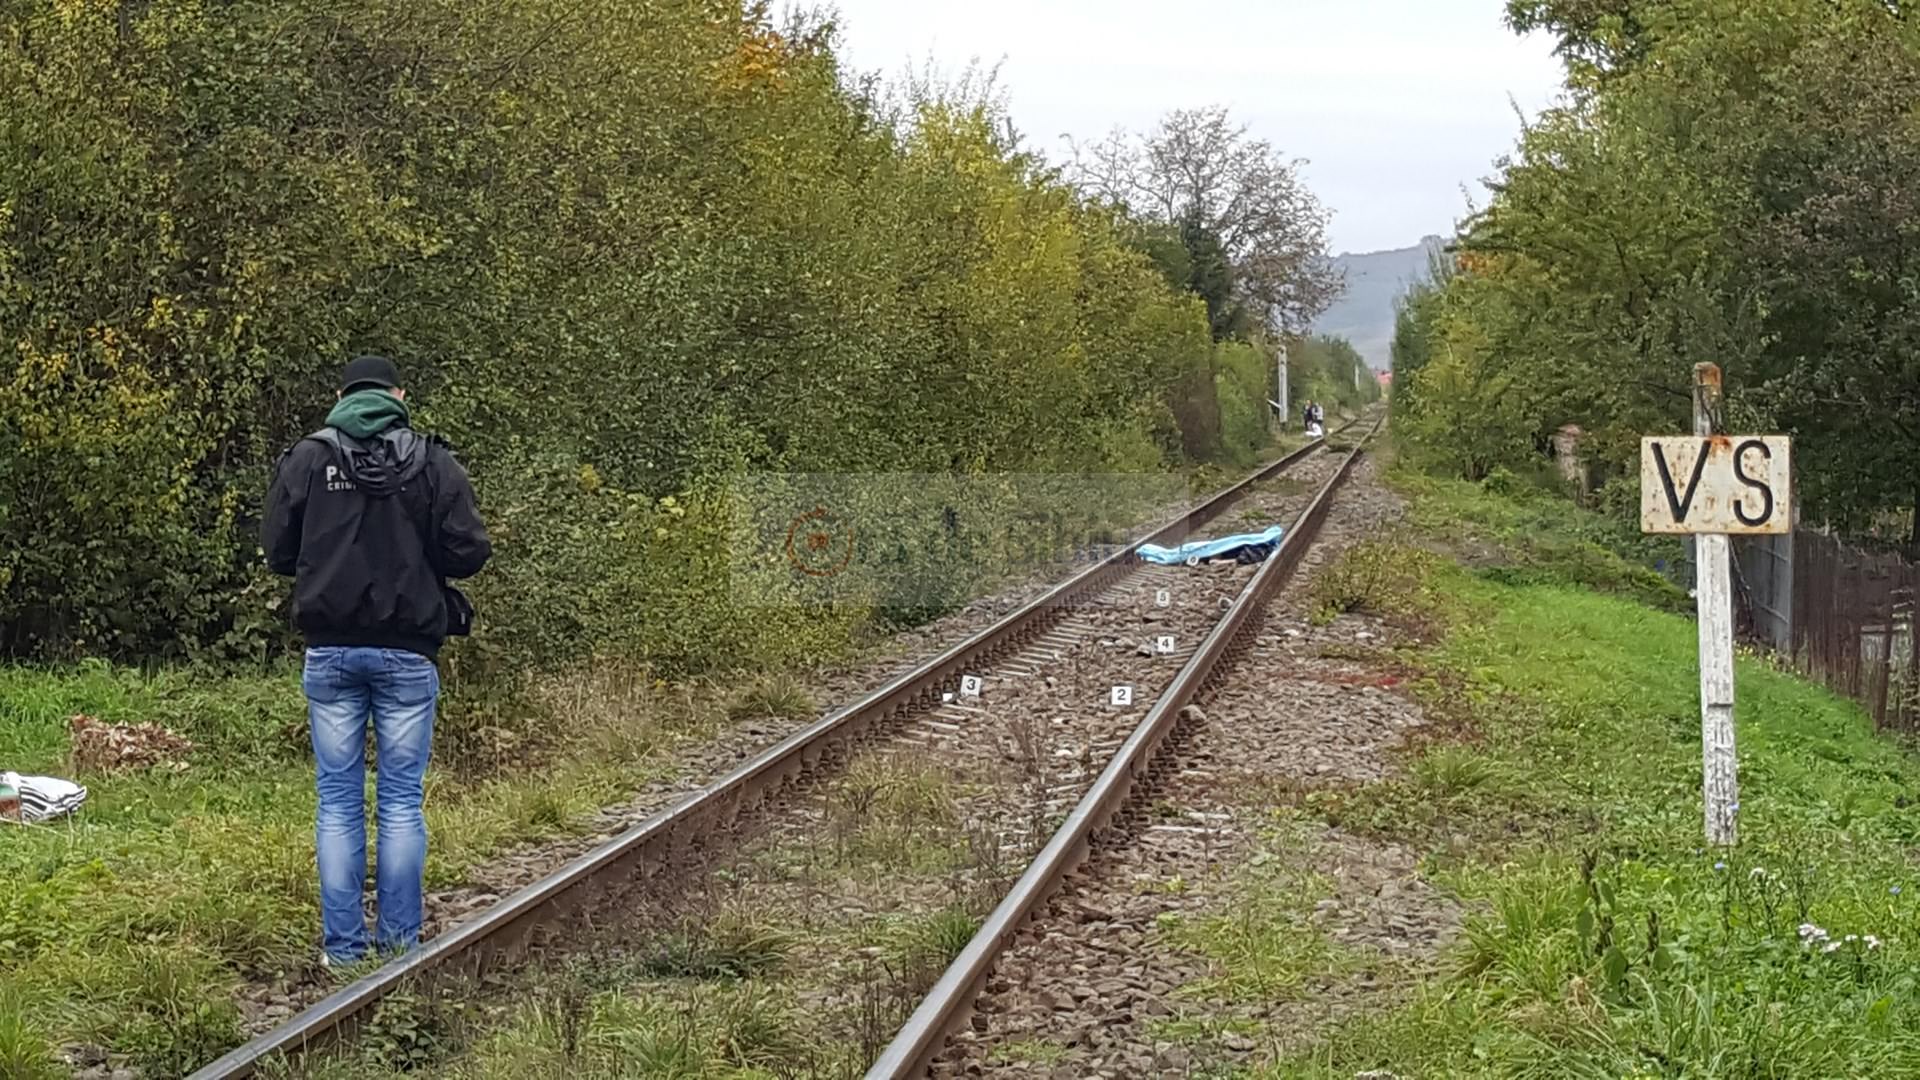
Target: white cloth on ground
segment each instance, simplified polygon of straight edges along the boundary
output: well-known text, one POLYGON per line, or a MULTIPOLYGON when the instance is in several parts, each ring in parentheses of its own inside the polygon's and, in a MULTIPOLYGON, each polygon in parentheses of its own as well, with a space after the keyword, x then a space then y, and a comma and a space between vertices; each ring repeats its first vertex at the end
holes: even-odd
POLYGON ((20 795, 22 820, 28 822, 46 821, 73 813, 85 802, 88 793, 85 787, 66 780, 51 777, 27 776, 12 772, 0 772, 0 782, 13 787, 20 795))

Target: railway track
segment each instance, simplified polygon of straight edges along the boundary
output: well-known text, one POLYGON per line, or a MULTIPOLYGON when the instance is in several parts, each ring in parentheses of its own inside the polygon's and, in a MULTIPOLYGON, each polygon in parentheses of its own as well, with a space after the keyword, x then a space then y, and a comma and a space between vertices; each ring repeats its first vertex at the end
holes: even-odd
MULTIPOLYGON (((400 989, 440 975, 497 970, 518 963, 530 948, 593 939, 599 949, 660 934, 686 911, 711 906, 714 880, 739 895, 743 878, 779 893, 785 872, 755 875, 754 869, 834 834, 835 823, 873 819, 873 793, 933 773, 960 782, 934 799, 948 828, 963 826, 974 898, 1005 891, 998 867, 1042 856, 988 919, 985 928, 906 1026, 895 1046, 926 1044, 906 1057, 890 1048, 870 1075, 916 1075, 966 1008, 962 985, 977 984, 1007 926, 1003 913, 1031 910, 1084 846, 1086 826, 1125 795, 1128 772, 1225 652, 1250 613, 1296 560, 1357 453, 1332 454, 1322 440, 1289 454, 837 713, 816 722, 409 955, 343 988, 193 1074, 195 1080, 250 1076, 264 1063, 285 1061, 351 1037, 380 1000, 400 989), (1133 557, 1140 543, 1176 544, 1230 509, 1291 526, 1277 556, 1256 566, 1155 567, 1133 557)), ((897 887, 906 910, 953 904, 953 898, 887 880, 887 870, 868 867, 869 881, 811 889, 802 899, 814 911, 859 915, 873 908, 871 895, 843 895, 850 886, 897 887)), ((830 1014, 860 1010, 840 992, 870 949, 844 947, 804 958, 814 978, 808 1005, 830 1014)), ((855 938, 824 934, 844 946, 855 938)))
POLYGON ((1241 1075, 1294 1059, 1323 1033, 1398 1003, 1412 973, 1431 963, 1461 928, 1460 903, 1425 879, 1418 850, 1334 823, 1311 808, 1315 794, 1347 791, 1395 776, 1410 735, 1426 722, 1420 707, 1396 689, 1409 675, 1392 656, 1417 633, 1410 624, 1365 613, 1316 618, 1316 571, 1337 564, 1353 544, 1390 532, 1402 518, 1398 500, 1374 487, 1375 464, 1364 459, 1290 583, 1273 594, 1239 655, 1213 673, 1179 729, 1162 744, 1122 812, 1092 838, 1090 855, 1000 951, 970 1017, 933 1059, 930 1077, 1097 1078, 1241 1075))
POLYGON ((1290 527, 1279 550, 1244 584, 1230 607, 1114 753, 1064 821, 866 1073, 868 1080, 929 1076, 948 1048, 949 1037, 966 1028, 996 968, 1024 926, 1041 915, 1066 878, 1086 861, 1096 841, 1162 769, 1164 750, 1187 719, 1201 716, 1193 706, 1202 693, 1246 649, 1266 603, 1277 593, 1312 545, 1332 505, 1335 492, 1362 453, 1359 445, 1346 455, 1290 527))

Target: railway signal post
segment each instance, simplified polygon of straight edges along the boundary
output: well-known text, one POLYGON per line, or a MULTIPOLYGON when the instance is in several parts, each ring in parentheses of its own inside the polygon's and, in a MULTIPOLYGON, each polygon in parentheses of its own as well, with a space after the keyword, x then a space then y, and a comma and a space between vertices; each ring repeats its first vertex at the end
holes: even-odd
POLYGON ((1729 535, 1787 533, 1791 528, 1790 439, 1785 436, 1716 436, 1714 418, 1721 400, 1721 372, 1715 364, 1696 364, 1693 390, 1694 436, 1650 436, 1642 438, 1641 479, 1643 533, 1692 534, 1696 541, 1696 589, 1701 694, 1705 830, 1709 844, 1730 845, 1737 841, 1738 790, 1734 727, 1733 624, 1729 535))

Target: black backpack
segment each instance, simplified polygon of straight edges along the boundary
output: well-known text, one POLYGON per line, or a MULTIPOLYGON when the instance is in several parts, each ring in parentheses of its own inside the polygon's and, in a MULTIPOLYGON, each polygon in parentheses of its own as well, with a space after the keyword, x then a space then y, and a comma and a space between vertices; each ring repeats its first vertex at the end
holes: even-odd
MULTIPOLYGON (((389 452, 382 454, 367 443, 332 427, 326 427, 306 437, 330 446, 337 459, 348 467, 348 476, 356 476, 355 462, 377 461, 381 467, 394 468, 403 464, 395 459, 392 440, 380 439, 378 445, 389 452)), ((451 637, 470 637, 474 619, 474 608, 468 597, 459 589, 448 582, 444 575, 438 575, 447 617, 447 635, 451 637)), ((425 523, 421 530, 429 561, 433 562, 440 545, 437 520, 432 511, 438 500, 430 460, 423 462, 420 471, 426 480, 427 494, 425 523)), ((423 441, 422 454, 430 456, 435 445, 448 452, 447 444, 439 436, 422 436, 403 428, 423 441)))

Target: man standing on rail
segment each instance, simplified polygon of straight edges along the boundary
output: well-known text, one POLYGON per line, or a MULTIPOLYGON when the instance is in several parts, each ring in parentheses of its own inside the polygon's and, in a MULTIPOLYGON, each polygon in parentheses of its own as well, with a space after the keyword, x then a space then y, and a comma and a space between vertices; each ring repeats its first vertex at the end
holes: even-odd
POLYGON ((471 577, 492 553, 467 474, 442 441, 414 433, 396 366, 384 357, 364 356, 347 363, 326 427, 300 441, 280 458, 270 488, 263 527, 263 547, 273 572, 294 577, 294 622, 308 644, 303 675, 316 768, 316 843, 323 925, 323 963, 342 966, 366 957, 370 944, 362 902, 367 863, 364 764, 369 721, 376 741, 377 919, 370 946, 382 952, 406 952, 419 942, 427 835, 421 806, 440 682, 433 658, 447 636, 469 630, 472 610, 447 580, 471 577))

